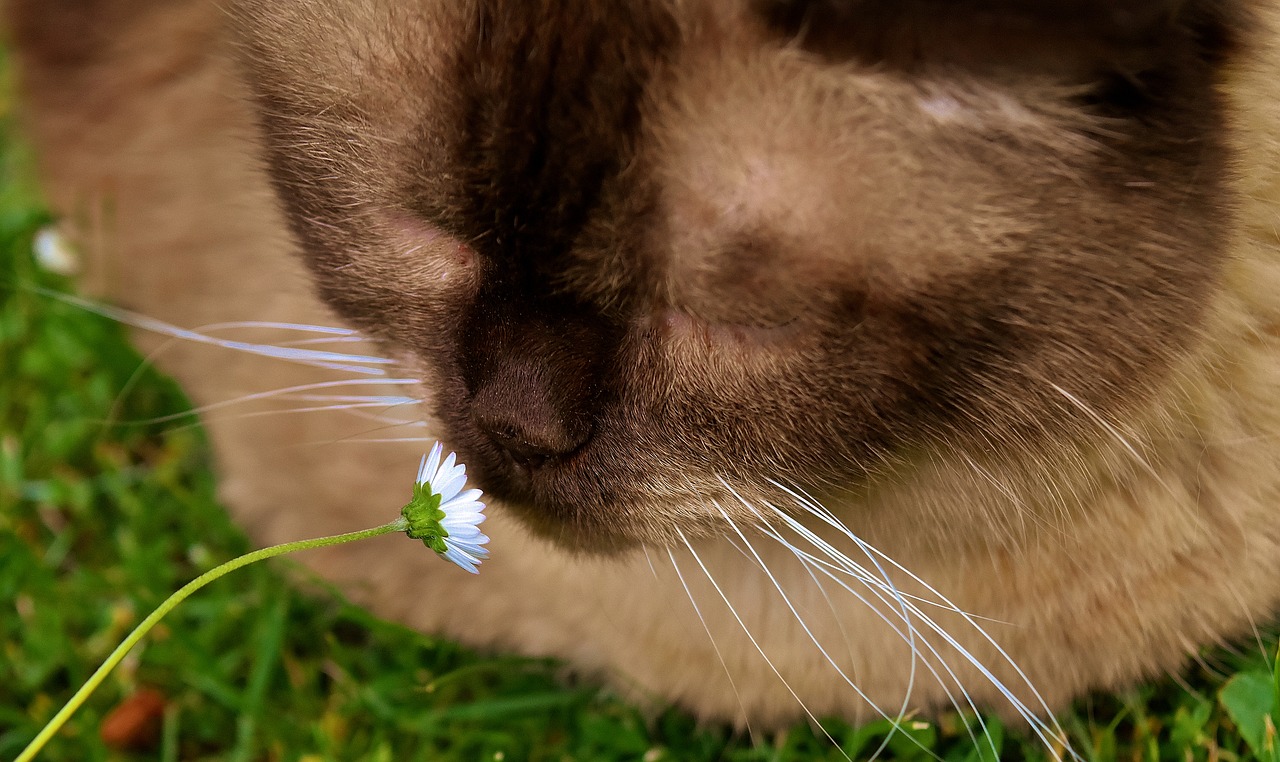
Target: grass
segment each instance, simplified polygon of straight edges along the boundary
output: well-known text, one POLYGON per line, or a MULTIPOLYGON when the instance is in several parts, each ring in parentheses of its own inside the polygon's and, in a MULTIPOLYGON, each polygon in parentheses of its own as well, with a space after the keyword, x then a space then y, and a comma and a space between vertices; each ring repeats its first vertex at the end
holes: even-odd
MULTIPOLYGON (((807 725, 755 742, 721 727, 702 727, 678 711, 641 712, 599 686, 577 682, 553 662, 477 652, 375 619, 287 561, 241 569, 187 601, 132 655, 40 756, 49 762, 111 760, 646 760, 834 760, 867 755, 889 730, 883 722, 856 729, 834 720, 823 725, 842 749, 807 725), (156 727, 132 733, 133 750, 105 743, 100 735, 106 715, 122 703, 137 710, 145 688, 165 697, 163 712, 149 714, 156 727)), ((30 253, 33 233, 49 222, 5 110, 0 117, 0 406, 0 759, 12 759, 135 623, 182 583, 250 547, 216 502, 206 440, 198 428, 163 425, 103 426, 104 419, 143 420, 187 409, 187 401, 173 383, 141 365, 121 326, 33 290, 73 288, 74 283, 36 268, 30 253)), ((1187 678, 1087 700, 1061 719, 1082 757, 1104 760, 1280 760, 1274 727, 1280 714, 1280 666, 1251 643, 1238 650, 1207 653, 1187 678)), ((991 759, 990 748, 975 749, 955 717, 913 724, 905 731, 943 760, 991 759)), ((1035 743, 995 724, 991 740, 1004 759, 1040 759, 1046 755, 1035 743)), ((887 755, 896 759, 929 759, 900 732, 890 742, 887 755)), ((1264 641, 1275 655, 1274 633, 1264 641)))

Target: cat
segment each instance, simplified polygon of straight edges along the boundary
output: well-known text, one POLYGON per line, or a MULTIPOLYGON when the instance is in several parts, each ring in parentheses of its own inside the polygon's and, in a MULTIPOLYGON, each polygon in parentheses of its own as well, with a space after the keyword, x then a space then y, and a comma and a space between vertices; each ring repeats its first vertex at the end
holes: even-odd
POLYGON ((635 0, 631 3, 393 0, 89 0, 9 0, 27 118, 51 201, 88 256, 90 288, 137 314, 214 334, 233 321, 351 325, 374 343, 366 358, 311 354, 309 364, 138 335, 200 407, 286 389, 400 400, 374 421, 350 414, 207 417, 226 505, 259 543, 367 527, 393 518, 431 438, 456 451, 490 504, 491 557, 472 578, 395 536, 314 553, 303 559, 379 614, 472 644, 551 656, 709 719, 771 727, 805 716, 868 717, 978 705, 1053 731, 1043 718, 1083 694, 1178 669, 1197 647, 1242 635, 1280 610, 1280 9, 1275 0, 955 0, 635 0))

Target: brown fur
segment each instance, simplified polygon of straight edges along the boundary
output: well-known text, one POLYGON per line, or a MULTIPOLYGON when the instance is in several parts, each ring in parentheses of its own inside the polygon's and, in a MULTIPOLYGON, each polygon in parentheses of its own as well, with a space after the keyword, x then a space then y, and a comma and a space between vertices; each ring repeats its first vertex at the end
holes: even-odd
MULTIPOLYGON (((229 17, 210 2, 10 0, 31 124, 54 204, 77 222, 103 292, 144 313, 189 326, 235 319, 334 322, 311 288, 423 377, 430 423, 498 499, 489 524, 494 558, 468 580, 410 543, 390 538, 316 554, 309 560, 381 613, 471 642, 563 657, 714 717, 779 723, 801 711, 682 546, 687 536, 776 667, 812 712, 867 716, 868 708, 817 650, 724 519, 748 526, 759 518, 741 503, 783 499, 771 476, 815 492, 849 527, 978 617, 1054 708, 1080 694, 1179 667, 1190 648, 1240 634, 1280 605, 1280 258, 1279 37, 1280 10, 1272 3, 1130 3, 1122 20, 1081 2, 1078 26, 1048 26, 1018 1, 979 3, 952 23, 921 2, 889 15, 883 36, 824 38, 802 17, 756 6, 698 2, 562 3, 245 2, 229 17), (1030 30, 1018 47, 955 44, 974 25, 995 36, 1030 30), (688 582, 726 663, 721 666, 672 564, 688 582)), ((228 506, 264 543, 373 524, 402 504, 420 447, 343 443, 367 426, 338 417, 209 420, 228 506)), ((911 650, 871 611, 849 598, 835 608, 781 545, 751 536, 809 626, 872 700, 894 710, 903 702, 911 650)), ((201 404, 330 376, 198 347, 173 347, 160 360, 201 404)), ((935 615, 1025 700, 1027 687, 956 614, 935 615)), ((1008 710, 977 670, 947 655, 976 700, 1008 710)), ((911 702, 929 709, 946 702, 939 686, 918 678, 911 702)), ((873 3, 829 2, 834 17, 876 18, 873 3)), ((895 571, 900 590, 930 594, 895 571)))

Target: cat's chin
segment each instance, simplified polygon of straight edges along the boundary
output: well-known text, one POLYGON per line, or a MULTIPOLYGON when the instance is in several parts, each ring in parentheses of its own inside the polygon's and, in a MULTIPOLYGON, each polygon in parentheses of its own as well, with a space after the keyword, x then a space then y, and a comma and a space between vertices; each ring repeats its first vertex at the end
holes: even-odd
POLYGON ((491 505, 515 517, 531 535, 550 544, 557 551, 567 555, 604 558, 622 555, 642 545, 658 543, 658 532, 636 527, 629 521, 619 519, 611 521, 608 512, 583 509, 583 507, 560 504, 535 503, 527 500, 498 498, 492 501, 491 505))
POLYGON ((640 500, 601 507, 516 499, 512 500, 499 497, 492 504, 513 515, 532 535, 553 545, 557 550, 573 556, 608 557, 623 555, 642 546, 659 547, 678 546, 692 540, 725 533, 728 529, 722 519, 709 514, 700 516, 692 514, 678 517, 658 507, 645 505, 640 500))

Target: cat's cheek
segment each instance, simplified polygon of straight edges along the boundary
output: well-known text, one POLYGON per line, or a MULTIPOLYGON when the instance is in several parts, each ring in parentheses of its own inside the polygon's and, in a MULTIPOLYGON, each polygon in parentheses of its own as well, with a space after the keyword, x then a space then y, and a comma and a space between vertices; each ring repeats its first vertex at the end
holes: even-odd
POLYGON ((655 333, 676 352, 699 355, 712 355, 727 352, 739 355, 746 353, 764 353, 793 350, 806 339, 805 322, 797 318, 773 325, 761 325, 705 320, 678 309, 666 309, 654 318, 655 333))
POLYGON ((456 297, 474 293, 481 279, 481 262, 477 252, 463 241, 424 221, 408 215, 399 214, 390 216, 387 226, 390 234, 391 265, 398 274, 406 291, 456 297))

